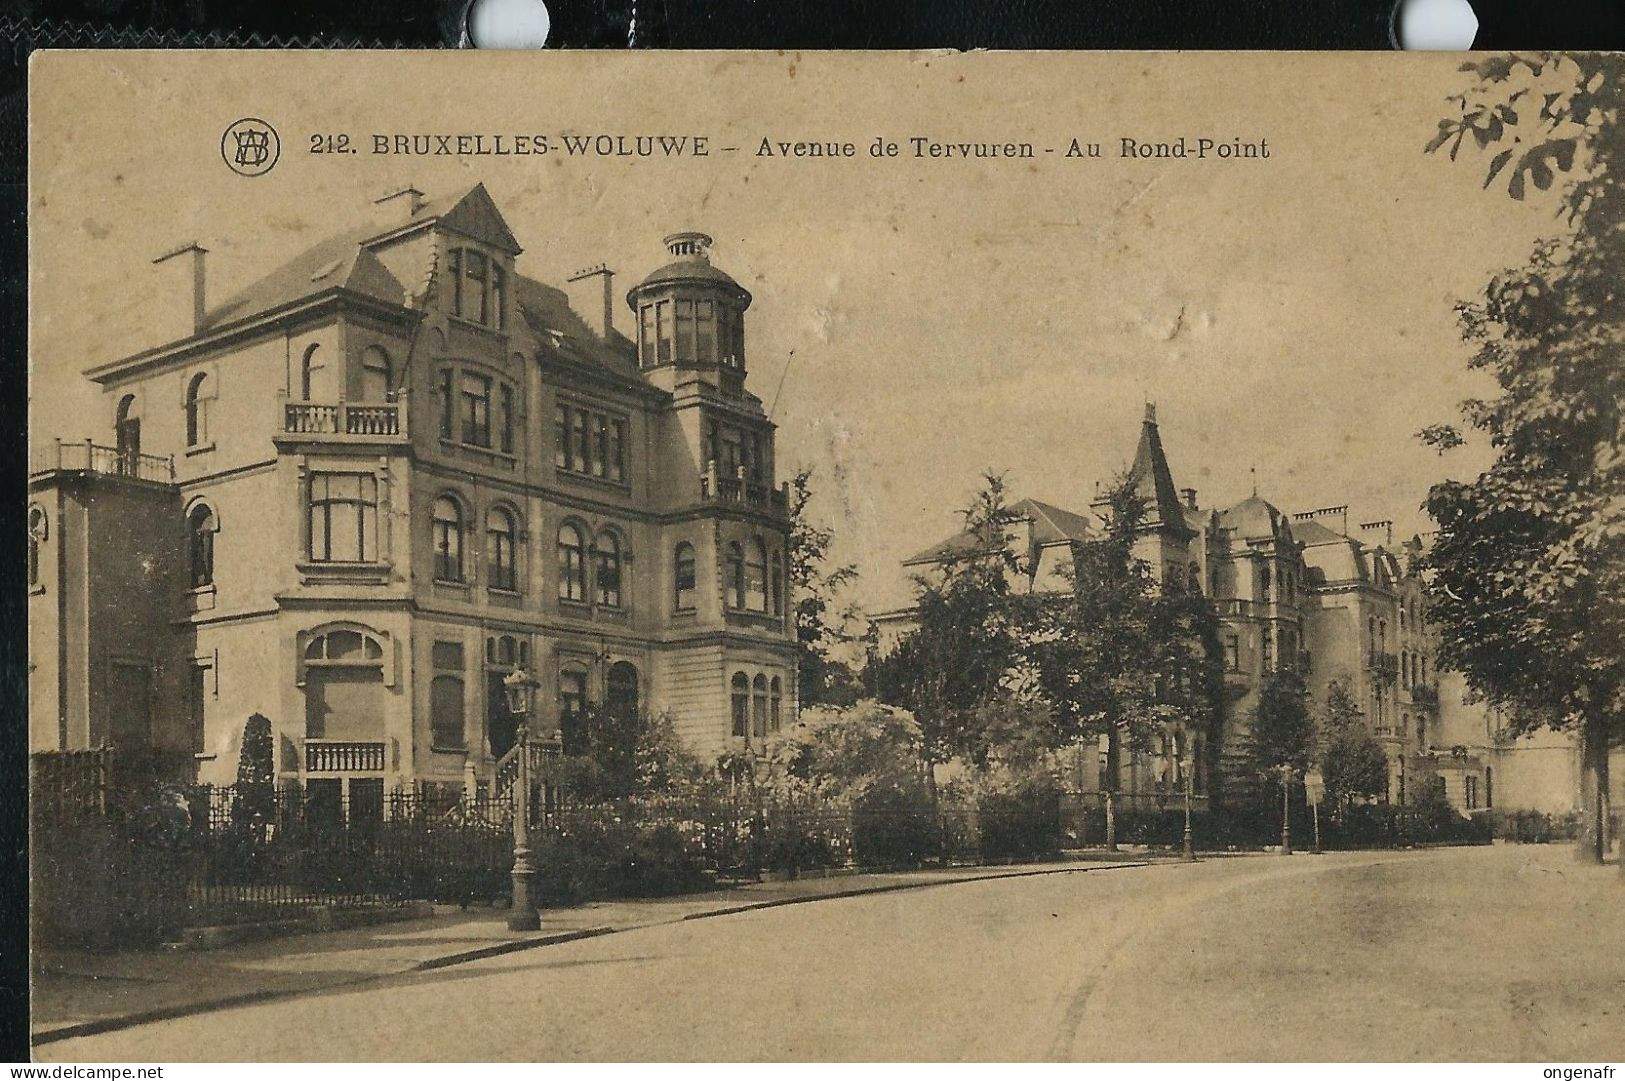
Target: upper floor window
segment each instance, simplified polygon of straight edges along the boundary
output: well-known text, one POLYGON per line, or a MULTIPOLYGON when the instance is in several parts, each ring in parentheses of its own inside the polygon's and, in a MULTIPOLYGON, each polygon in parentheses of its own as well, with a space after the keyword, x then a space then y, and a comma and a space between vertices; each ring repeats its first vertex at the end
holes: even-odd
POLYGON ((767 550, 763 541, 758 537, 749 544, 747 550, 745 607, 753 611, 767 612, 767 550))
POLYGON ((487 533, 488 584, 490 589, 513 591, 517 589, 516 548, 516 529, 514 515, 504 507, 494 507, 488 512, 487 533))
POLYGON ((435 499, 431 516, 434 557, 434 577, 439 581, 464 582, 464 569, 462 545, 464 526, 462 505, 448 494, 435 499))
POLYGON ((1225 637, 1225 656, 1226 668, 1231 671, 1240 671, 1240 640, 1238 635, 1230 634, 1225 637))
POLYGON ((378 560, 378 487, 376 475, 362 473, 315 473, 308 481, 307 507, 308 555, 313 562, 372 562, 378 560))
POLYGON ((200 372, 193 375, 187 383, 185 403, 186 423, 186 439, 188 447, 198 447, 208 443, 209 439, 208 411, 209 399, 211 395, 207 373, 200 372))
POLYGON ((515 387, 505 383, 500 388, 499 441, 499 449, 508 454, 515 453, 515 424, 517 411, 515 387))
POLYGON ((765 675, 759 673, 754 678, 753 689, 752 734, 759 738, 765 738, 768 730, 768 683, 765 675))
POLYGON ((674 362, 692 364, 719 364, 738 369, 744 365, 740 315, 732 305, 709 298, 668 298, 643 302, 638 313, 639 355, 644 368, 674 362))
POLYGON ((696 563, 695 550, 691 544, 683 542, 676 547, 674 559, 674 605, 677 610, 684 611, 691 610, 695 607, 696 593, 696 563))
POLYGON ((784 604, 785 590, 783 558, 780 553, 774 552, 772 562, 771 601, 773 615, 781 617, 784 613, 784 604))
POLYGON ((728 580, 728 593, 731 606, 736 609, 744 609, 746 605, 746 577, 745 558, 743 546, 737 542, 730 542, 727 548, 726 565, 728 580))
POLYGON ((605 530, 600 532, 594 542, 596 603, 611 607, 620 607, 622 602, 622 557, 620 540, 613 531, 605 530))
POLYGON ((599 478, 623 484, 627 478, 626 453, 628 422, 625 417, 584 407, 573 403, 560 403, 555 408, 555 466, 580 475, 599 478))
POLYGON ((213 584, 215 519, 213 511, 207 504, 199 503, 188 513, 189 555, 189 565, 191 584, 194 588, 205 587, 213 584))
POLYGON ((319 345, 313 343, 304 352, 301 359, 300 378, 300 400, 311 401, 321 389, 320 384, 321 374, 324 367, 319 345))
POLYGON ((39 585, 41 576, 41 560, 42 546, 48 536, 48 519, 44 509, 36 505, 29 508, 27 518, 28 547, 27 556, 27 582, 30 587, 39 585))
POLYGON ((587 597, 587 578, 585 542, 581 531, 575 524, 567 523, 560 528, 558 535, 558 595, 561 600, 585 603, 587 597))
POLYGON ((776 733, 781 730, 782 716, 782 683, 780 677, 775 676, 770 681, 769 732, 776 733))
POLYGON ((431 664, 434 670, 430 683, 431 748, 435 750, 458 751, 466 748, 464 661, 464 648, 461 642, 436 641, 431 648, 431 664))
POLYGON ((491 447, 491 428, 492 381, 487 377, 469 372, 463 372, 460 385, 460 399, 461 441, 466 444, 483 447, 491 447))
POLYGON ((448 253, 448 278, 451 285, 451 311, 456 317, 498 330, 505 328, 506 289, 505 271, 500 264, 479 250, 468 248, 453 248, 448 253))

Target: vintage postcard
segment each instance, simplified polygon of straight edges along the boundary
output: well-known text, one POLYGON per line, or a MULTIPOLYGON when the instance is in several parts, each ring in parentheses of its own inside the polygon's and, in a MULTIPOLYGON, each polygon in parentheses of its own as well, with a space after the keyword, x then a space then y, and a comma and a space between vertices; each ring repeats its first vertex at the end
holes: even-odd
POLYGON ((1625 721, 1625 307, 1625 62, 1615 55, 41 52, 31 62, 28 596, 35 1055, 51 1061, 1285 1061, 1538 1062, 1582 1070, 1623 1057, 1625 721))

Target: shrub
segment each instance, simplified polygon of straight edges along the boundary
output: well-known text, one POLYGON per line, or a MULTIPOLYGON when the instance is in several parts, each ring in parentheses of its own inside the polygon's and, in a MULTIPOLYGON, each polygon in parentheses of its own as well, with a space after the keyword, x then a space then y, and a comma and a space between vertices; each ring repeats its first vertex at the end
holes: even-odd
POLYGON ((1061 791, 1051 774, 1042 770, 1019 773, 1008 770, 991 770, 972 781, 978 835, 978 851, 983 860, 995 860, 1044 857, 1058 853, 1063 841, 1060 810, 1061 791))
POLYGON ((915 866, 938 854, 939 844, 935 815, 923 792, 893 785, 873 787, 854 799, 852 810, 852 837, 853 859, 860 866, 915 866))
POLYGON ((1496 810, 1489 813, 1490 827, 1496 837, 1520 843, 1546 843, 1575 840, 1580 826, 1580 816, 1576 811, 1556 814, 1534 810, 1496 810))

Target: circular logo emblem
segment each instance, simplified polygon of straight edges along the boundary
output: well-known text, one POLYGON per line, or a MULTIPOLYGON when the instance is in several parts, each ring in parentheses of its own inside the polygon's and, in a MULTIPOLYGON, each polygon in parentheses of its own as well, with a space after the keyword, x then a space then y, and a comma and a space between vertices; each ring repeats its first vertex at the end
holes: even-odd
POLYGON ((270 171, 280 157, 280 139, 274 128, 265 121, 251 117, 237 120, 225 130, 221 142, 221 155, 226 164, 235 172, 244 176, 259 176, 270 171))

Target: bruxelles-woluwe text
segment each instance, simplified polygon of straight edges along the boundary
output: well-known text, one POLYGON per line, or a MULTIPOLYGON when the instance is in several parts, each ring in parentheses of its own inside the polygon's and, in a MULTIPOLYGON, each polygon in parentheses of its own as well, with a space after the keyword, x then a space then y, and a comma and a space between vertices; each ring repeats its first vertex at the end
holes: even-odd
POLYGON ((553 137, 543 134, 472 133, 452 134, 375 134, 371 136, 373 154, 401 156, 531 156, 562 152, 569 156, 612 157, 709 157, 711 152, 709 136, 700 135, 567 134, 553 137))

